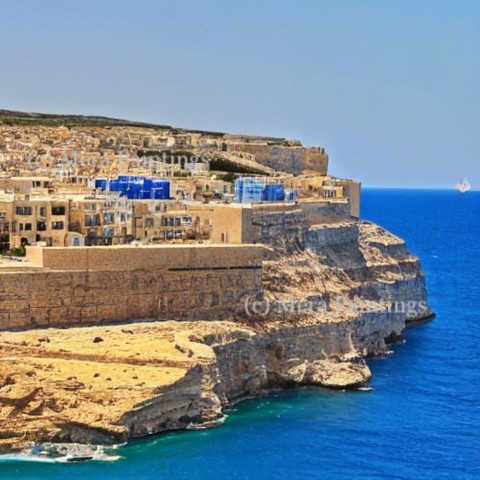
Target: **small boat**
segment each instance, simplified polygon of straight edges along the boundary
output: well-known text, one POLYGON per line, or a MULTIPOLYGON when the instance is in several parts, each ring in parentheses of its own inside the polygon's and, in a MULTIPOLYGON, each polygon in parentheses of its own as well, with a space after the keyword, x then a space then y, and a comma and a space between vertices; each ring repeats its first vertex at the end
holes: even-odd
POLYGON ((468 181, 466 179, 461 182, 458 182, 456 186, 456 190, 461 193, 465 193, 469 191, 471 187, 468 181))
POLYGON ((57 459, 57 462, 73 463, 77 463, 89 461, 93 460, 96 457, 92 455, 67 455, 61 459, 57 459))

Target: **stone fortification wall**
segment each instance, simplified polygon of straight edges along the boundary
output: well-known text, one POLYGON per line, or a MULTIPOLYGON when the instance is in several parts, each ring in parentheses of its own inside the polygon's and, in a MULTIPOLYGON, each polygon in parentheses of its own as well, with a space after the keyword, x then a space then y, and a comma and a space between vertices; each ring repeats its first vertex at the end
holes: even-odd
POLYGON ((317 225, 310 228, 306 236, 305 246, 317 250, 320 248, 329 247, 346 244, 347 243, 358 242, 359 229, 357 223, 349 223, 345 222, 344 224, 317 225))
POLYGON ((166 320, 223 319, 243 311, 245 297, 261 293, 263 247, 245 245, 197 246, 126 247, 44 248, 40 254, 31 247, 32 257, 36 259, 37 267, 30 270, 12 271, 0 271, 0 330, 58 326, 89 325, 116 323, 144 319, 166 320))
POLYGON ((253 204, 251 208, 246 210, 244 221, 249 225, 245 230, 245 238, 248 243, 262 243, 270 245, 282 245, 287 243, 310 246, 312 242, 316 245, 317 239, 315 238, 317 230, 321 246, 326 241, 333 243, 342 243, 342 234, 338 234, 337 229, 341 232, 345 231, 349 241, 357 241, 358 229, 351 227, 352 223, 349 219, 349 206, 347 202, 330 202, 318 201, 311 201, 253 204))
POLYGON ((350 218, 350 206, 348 201, 333 201, 329 202, 325 201, 319 201, 315 199, 301 200, 298 204, 302 211, 309 226, 310 225, 314 225, 323 224, 330 220, 341 220, 350 218))

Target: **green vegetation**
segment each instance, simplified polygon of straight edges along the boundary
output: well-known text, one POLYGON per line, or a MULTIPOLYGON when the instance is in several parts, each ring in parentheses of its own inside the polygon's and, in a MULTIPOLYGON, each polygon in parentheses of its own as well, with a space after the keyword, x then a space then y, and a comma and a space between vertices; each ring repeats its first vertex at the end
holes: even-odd
POLYGON ((66 115, 61 115, 17 112, 4 110, 0 110, 0 125, 21 126, 88 126, 109 127, 118 126, 150 128, 164 128, 171 129, 172 127, 164 125, 158 125, 140 122, 136 122, 124 120, 98 116, 66 115))
POLYGON ((216 157, 210 160, 210 171, 220 171, 233 174, 235 173, 239 174, 243 174, 262 175, 268 176, 268 173, 261 170, 249 167, 230 161, 226 159, 216 157))
POLYGON ((224 173, 226 174, 221 174, 216 177, 220 180, 224 180, 222 181, 233 183, 235 179, 237 176, 233 173, 224 173))
POLYGON ((230 160, 217 156, 202 155, 196 154, 190 151, 180 151, 165 150, 161 151, 155 150, 149 150, 139 149, 137 152, 138 157, 157 157, 169 164, 174 164, 183 166, 186 164, 184 163, 205 161, 209 163, 209 167, 210 171, 219 171, 231 174, 239 174, 268 175, 268 173, 258 169, 242 165, 230 160))
POLYGON ((9 253, 10 256, 19 257, 25 257, 26 255, 26 248, 23 244, 19 246, 19 247, 11 249, 9 253))
POLYGON ((110 118, 101 116, 67 115, 63 115, 21 112, 5 110, 0 110, 0 125, 19 126, 48 126, 52 127, 59 126, 86 126, 109 127, 121 126, 124 127, 135 127, 153 129, 168 129, 175 133, 187 132, 203 134, 218 137, 226 135, 221 132, 211 132, 199 130, 190 130, 177 128, 167 125, 156 124, 110 118))

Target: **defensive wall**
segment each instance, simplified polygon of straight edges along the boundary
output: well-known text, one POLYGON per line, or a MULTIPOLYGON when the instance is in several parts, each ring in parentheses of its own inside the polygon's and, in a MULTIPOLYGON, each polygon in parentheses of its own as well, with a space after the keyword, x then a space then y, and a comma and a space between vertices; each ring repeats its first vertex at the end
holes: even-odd
MULTIPOLYGON (((355 217, 356 210, 352 213, 352 203, 347 198, 333 199, 321 199, 313 198, 296 201, 274 202, 265 202, 242 204, 238 203, 230 204, 189 204, 187 212, 199 218, 201 224, 211 225, 210 240, 215 243, 240 244, 256 244, 260 243, 273 245, 290 240, 300 243, 304 241, 305 232, 313 225, 326 224, 342 221, 355 217)), ((357 201, 355 208, 359 207, 357 201)))
POLYGON ((117 323, 142 319, 161 320, 173 320, 224 319, 243 312, 245 297, 260 294, 262 290, 262 260, 265 247, 258 245, 164 245, 158 246, 66 247, 30 247, 26 249, 30 265, 17 269, 0 268, 0 330, 37 328, 53 326, 60 327, 117 323))

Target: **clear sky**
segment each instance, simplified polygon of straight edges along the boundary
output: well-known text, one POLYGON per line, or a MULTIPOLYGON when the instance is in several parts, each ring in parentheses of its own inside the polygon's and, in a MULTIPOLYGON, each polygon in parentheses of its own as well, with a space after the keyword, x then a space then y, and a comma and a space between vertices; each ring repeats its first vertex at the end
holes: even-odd
POLYGON ((450 187, 466 176, 475 188, 480 189, 480 0, 244 0, 240 1, 198 0, 0 0, 0 108, 39 112, 95 114, 209 130, 298 138, 305 144, 325 146, 330 155, 331 174, 357 178, 371 186, 450 187))

